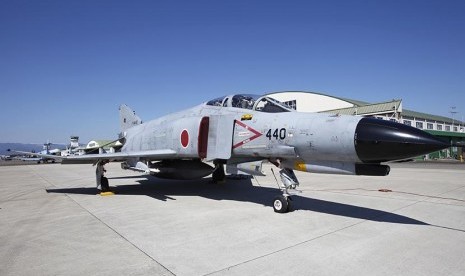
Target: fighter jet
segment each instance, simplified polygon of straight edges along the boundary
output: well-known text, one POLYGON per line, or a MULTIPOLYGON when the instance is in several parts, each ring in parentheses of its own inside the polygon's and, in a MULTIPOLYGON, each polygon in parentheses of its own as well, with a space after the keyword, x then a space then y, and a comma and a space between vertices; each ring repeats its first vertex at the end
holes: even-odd
MULTIPOLYGON (((282 194, 273 199, 272 204, 275 212, 284 213, 290 209, 291 198, 300 184, 293 170, 316 173, 381 176, 389 175, 390 168, 384 162, 411 158, 449 147, 449 144, 427 133, 412 127, 394 122, 365 117, 298 112, 268 96, 237 94, 217 98, 186 110, 143 123, 131 108, 125 105, 119 107, 121 132, 118 139, 123 145, 119 152, 54 158, 62 160, 62 164, 89 163, 97 164, 97 172, 108 162, 121 162, 121 168, 137 171, 157 177, 169 179, 195 179, 211 175, 214 182, 225 181, 225 166, 230 170, 242 171, 252 175, 262 175, 261 162, 268 161, 280 168, 281 188, 282 194)), ((97 180, 101 177, 98 173, 97 180)))

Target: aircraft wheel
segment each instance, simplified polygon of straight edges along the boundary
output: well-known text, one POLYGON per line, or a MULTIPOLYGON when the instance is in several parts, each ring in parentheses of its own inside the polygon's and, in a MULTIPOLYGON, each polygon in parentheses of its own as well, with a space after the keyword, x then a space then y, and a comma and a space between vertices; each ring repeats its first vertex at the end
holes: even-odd
POLYGON ((287 204, 288 204, 287 208, 287 212, 291 212, 292 210, 292 199, 289 195, 287 198, 287 204))
POLYGON ((103 176, 102 175, 101 182, 101 188, 102 192, 105 192, 110 191, 109 184, 109 182, 107 178, 103 176))
POLYGON ((273 202, 273 208, 275 212, 280 213, 285 213, 288 211, 289 203, 288 199, 284 196, 281 195, 281 196, 276 197, 273 202))
POLYGON ((212 178, 214 183, 224 183, 226 177, 223 164, 216 164, 216 169, 214 170, 212 174, 212 178))

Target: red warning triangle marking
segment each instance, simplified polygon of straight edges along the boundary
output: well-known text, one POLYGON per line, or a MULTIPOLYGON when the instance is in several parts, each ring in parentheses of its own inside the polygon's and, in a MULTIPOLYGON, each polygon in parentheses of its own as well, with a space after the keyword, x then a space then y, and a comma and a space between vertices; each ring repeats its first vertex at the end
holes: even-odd
POLYGON ((253 140, 263 135, 258 131, 249 126, 248 126, 240 121, 235 120, 235 124, 239 125, 240 127, 244 128, 248 131, 253 133, 254 134, 252 137, 245 139, 242 141, 234 145, 233 144, 233 149, 234 149, 252 141, 253 140))

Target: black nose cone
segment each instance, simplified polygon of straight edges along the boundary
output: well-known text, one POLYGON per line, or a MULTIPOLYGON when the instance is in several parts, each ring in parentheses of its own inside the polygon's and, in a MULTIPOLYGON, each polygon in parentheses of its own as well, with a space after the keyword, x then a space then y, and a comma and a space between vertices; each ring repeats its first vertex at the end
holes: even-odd
POLYGON ((355 146, 357 154, 360 160, 367 163, 376 163, 396 160, 407 159, 432 152, 449 147, 449 144, 423 131, 410 126, 405 125, 394 122, 371 118, 364 118, 359 121, 356 129, 355 138, 355 146))

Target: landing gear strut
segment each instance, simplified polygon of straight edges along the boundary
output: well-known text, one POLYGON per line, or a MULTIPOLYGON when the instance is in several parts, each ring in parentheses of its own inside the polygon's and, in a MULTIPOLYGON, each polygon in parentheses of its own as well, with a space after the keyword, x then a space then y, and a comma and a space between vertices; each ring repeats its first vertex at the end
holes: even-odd
POLYGON ((222 162, 218 161, 215 160, 214 162, 215 168, 212 174, 212 179, 214 183, 216 183, 220 184, 225 183, 226 176, 224 168, 224 164, 222 162))
POLYGON ((291 190, 295 190, 299 183, 292 169, 285 168, 279 171, 282 184, 279 189, 284 193, 281 195, 276 197, 273 201, 273 208, 275 212, 280 213, 284 213, 288 212, 292 210, 291 201, 292 203, 291 193, 290 195, 291 190))

